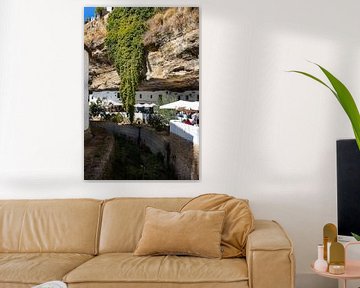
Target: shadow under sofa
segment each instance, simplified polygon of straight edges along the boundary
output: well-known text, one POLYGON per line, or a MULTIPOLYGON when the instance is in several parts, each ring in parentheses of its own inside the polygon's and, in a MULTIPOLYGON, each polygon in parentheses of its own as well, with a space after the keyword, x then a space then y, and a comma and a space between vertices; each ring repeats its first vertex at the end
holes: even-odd
POLYGON ((29 287, 52 280, 62 280, 71 288, 94 287, 147 288, 240 288, 244 287, 257 288, 294 288, 294 260, 292 243, 278 223, 268 220, 255 220, 255 230, 247 237, 246 258, 217 259, 183 256, 133 256, 133 252, 141 236, 144 219, 145 208, 149 206, 170 211, 179 211, 190 198, 116 198, 103 201, 91 199, 36 200, 0 200, 0 288, 29 287))

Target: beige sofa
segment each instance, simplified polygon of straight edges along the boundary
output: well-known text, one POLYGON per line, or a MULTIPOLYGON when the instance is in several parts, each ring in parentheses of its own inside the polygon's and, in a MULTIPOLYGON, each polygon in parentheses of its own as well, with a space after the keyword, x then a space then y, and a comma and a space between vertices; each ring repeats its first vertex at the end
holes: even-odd
POLYGON ((256 220, 255 229, 248 237, 246 258, 221 259, 211 259, 183 256, 133 256, 132 254, 141 235, 145 208, 149 206, 171 211, 178 211, 189 199, 185 198, 118 198, 104 201, 89 199, 45 200, 0 200, 0 287, 28 287, 51 280, 61 280, 67 283, 69 287, 78 288, 86 287, 153 288, 239 288, 243 287, 262 288, 294 288, 294 260, 292 244, 283 229, 275 222, 267 220, 256 220))

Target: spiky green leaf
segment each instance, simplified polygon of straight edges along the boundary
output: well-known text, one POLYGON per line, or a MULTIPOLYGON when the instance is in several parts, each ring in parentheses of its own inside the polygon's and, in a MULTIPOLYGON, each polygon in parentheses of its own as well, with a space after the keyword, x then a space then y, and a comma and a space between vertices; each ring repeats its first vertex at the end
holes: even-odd
POLYGON ((308 73, 301 71, 295 70, 291 70, 287 72, 291 72, 301 74, 306 76, 320 83, 326 87, 334 94, 337 99, 338 97, 335 91, 329 86, 321 80, 318 78, 308 73))
POLYGON ((351 123, 354 133, 359 150, 360 150, 360 115, 358 109, 354 100, 351 94, 344 84, 328 71, 320 65, 313 63, 318 66, 325 75, 330 82, 333 88, 332 88, 324 82, 318 78, 308 73, 301 71, 293 70, 288 72, 292 72, 304 75, 320 83, 329 89, 334 95, 337 99, 347 115, 351 123))
POLYGON ((360 235, 353 233, 351 233, 354 238, 358 241, 360 241, 360 235))
POLYGON ((351 94, 344 84, 328 71, 320 65, 316 64, 322 71, 328 79, 334 88, 338 96, 337 98, 348 116, 351 122, 359 149, 360 149, 360 115, 357 107, 352 95, 351 94))

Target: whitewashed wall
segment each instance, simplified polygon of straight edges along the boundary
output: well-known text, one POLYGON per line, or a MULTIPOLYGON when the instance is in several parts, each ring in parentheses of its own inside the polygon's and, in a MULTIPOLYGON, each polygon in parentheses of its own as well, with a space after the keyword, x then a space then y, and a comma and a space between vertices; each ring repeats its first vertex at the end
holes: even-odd
POLYGON ((137 91, 136 94, 136 102, 139 103, 158 103, 161 95, 162 98, 164 103, 180 100, 193 101, 198 101, 199 99, 199 91, 195 91, 191 90, 190 91, 178 92, 164 90, 162 91, 137 91))
POLYGON ((335 287, 321 283, 321 278, 312 275, 309 265, 316 255, 316 245, 321 239, 321 230, 324 223, 336 221, 336 189, 335 140, 352 136, 352 131, 342 110, 326 89, 303 77, 283 72, 290 69, 302 69, 320 74, 307 60, 315 61, 322 64, 344 81, 360 103, 360 16, 360 2, 356 0, 294 0, 226 0, 155 0, 107 0, 53 0, 1 0, 0 16, 0 198, 45 198, 88 197, 105 198, 117 196, 192 196, 206 192, 228 193, 240 197, 249 198, 256 217, 274 219, 283 224, 294 241, 297 260, 298 288, 335 287), (202 117, 201 128, 201 180, 197 182, 141 182, 127 181, 83 182, 83 46, 82 33, 83 5, 177 5, 199 5, 201 9, 201 84, 200 91, 202 117))
POLYGON ((97 103, 95 102, 99 99, 105 103, 111 103, 115 105, 121 105, 122 103, 122 102, 118 97, 119 92, 115 91, 94 91, 90 94, 89 101, 92 102, 97 103))
MULTIPOLYGON (((137 91, 135 94, 136 103, 158 103, 160 95, 165 103, 173 101, 181 100, 196 101, 199 99, 199 91, 192 91, 176 92, 170 91, 163 90, 159 91, 137 91)), ((92 100, 103 97, 116 101, 118 98, 119 91, 102 90, 104 91, 95 91, 90 94, 96 97, 92 100)))

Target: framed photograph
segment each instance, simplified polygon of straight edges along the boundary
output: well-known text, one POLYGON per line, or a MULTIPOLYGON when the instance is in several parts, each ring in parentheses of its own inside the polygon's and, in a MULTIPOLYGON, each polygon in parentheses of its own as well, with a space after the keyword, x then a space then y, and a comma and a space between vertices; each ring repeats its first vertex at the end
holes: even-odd
POLYGON ((199 7, 84 7, 84 180, 199 180, 200 124, 199 57, 199 7))

